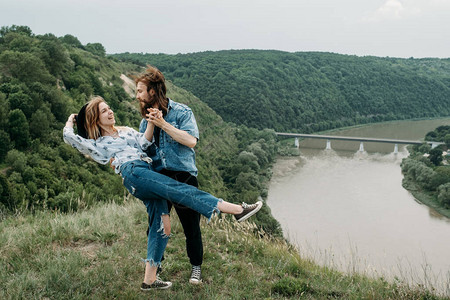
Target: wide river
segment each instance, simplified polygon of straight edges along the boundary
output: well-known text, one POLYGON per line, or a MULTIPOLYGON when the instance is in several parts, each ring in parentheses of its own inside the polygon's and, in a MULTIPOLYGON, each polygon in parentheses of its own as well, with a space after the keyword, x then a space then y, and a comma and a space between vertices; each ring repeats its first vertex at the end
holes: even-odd
MULTIPOLYGON (((402 187, 401 160, 409 155, 406 148, 401 145, 398 154, 393 154, 394 144, 364 143, 364 152, 359 151, 360 142, 331 141, 331 150, 325 150, 326 141, 308 139, 300 142, 301 157, 278 159, 273 169, 273 176, 270 183, 267 203, 270 207, 273 215, 281 224, 285 237, 298 247, 300 254, 305 258, 310 258, 322 265, 330 266, 346 272, 356 272, 373 276, 383 276, 391 279, 395 277, 414 285, 421 284, 450 296, 450 219, 442 216, 426 206, 418 203, 412 195, 402 187)), ((422 140, 426 133, 441 125, 450 125, 450 119, 407 121, 376 124, 333 132, 334 135, 413 140, 422 140)))

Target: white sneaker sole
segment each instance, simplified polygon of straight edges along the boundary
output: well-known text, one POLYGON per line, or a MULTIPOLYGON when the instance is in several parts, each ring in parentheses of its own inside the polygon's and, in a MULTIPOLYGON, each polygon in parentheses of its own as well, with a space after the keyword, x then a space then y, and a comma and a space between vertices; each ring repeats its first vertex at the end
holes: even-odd
POLYGON ((169 289, 172 285, 172 283, 170 282, 168 282, 168 285, 163 287, 154 288, 150 288, 146 289, 141 288, 142 291, 147 291, 156 290, 165 289, 169 289))
POLYGON ((263 204, 263 202, 261 201, 259 201, 254 204, 257 204, 257 207, 249 213, 240 219, 239 218, 238 222, 242 222, 246 220, 255 214, 262 208, 263 204))
POLYGON ((200 280, 193 279, 189 279, 189 283, 194 285, 198 285, 202 283, 202 282, 201 278, 200 280))

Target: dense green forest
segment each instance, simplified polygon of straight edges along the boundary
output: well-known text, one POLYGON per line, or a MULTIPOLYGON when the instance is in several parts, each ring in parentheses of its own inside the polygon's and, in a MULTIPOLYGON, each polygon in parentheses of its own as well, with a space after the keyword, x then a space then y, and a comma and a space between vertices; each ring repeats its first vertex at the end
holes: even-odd
POLYGON ((277 51, 251 50, 229 50, 225 51, 170 55, 162 54, 140 54, 126 53, 114 55, 116 58, 142 65, 151 64, 161 69, 174 84, 190 91, 209 105, 226 121, 261 129, 268 128, 278 131, 307 133, 358 124, 391 120, 445 116, 450 116, 450 59, 409 59, 370 57, 363 57, 326 53, 303 52, 293 53, 277 51))
MULTIPOLYGON (((128 196, 119 176, 115 175, 108 165, 102 166, 80 154, 62 141, 62 129, 69 114, 74 113, 93 95, 102 95, 115 112, 117 124, 138 127, 140 120, 137 100, 125 91, 123 75, 143 71, 139 65, 121 62, 106 56, 104 47, 98 43, 83 45, 72 34, 57 38, 54 34, 35 35, 28 26, 13 26, 0 28, 0 137, 2 141, 0 148, 0 217, 12 212, 31 211, 50 209, 66 212, 88 207, 99 201, 123 202, 128 196)), ((276 137, 273 131, 267 130, 262 131, 226 123, 207 105, 192 94, 168 82, 169 97, 192 108, 199 124, 201 138, 197 147, 197 162, 199 170, 199 182, 202 189, 234 202, 254 202, 258 196, 267 194, 265 182, 270 178, 269 168, 276 155, 276 137)), ((266 205, 255 221, 270 233, 281 234, 278 222, 272 218, 266 205)))
POLYGON ((429 141, 444 142, 445 144, 432 149, 430 145, 426 143, 409 147, 410 152, 410 156, 402 161, 401 165, 404 176, 403 184, 405 188, 409 190, 415 195, 417 199, 434 208, 450 218, 450 156, 447 151, 450 147, 450 126, 441 126, 425 135, 425 140, 429 141))

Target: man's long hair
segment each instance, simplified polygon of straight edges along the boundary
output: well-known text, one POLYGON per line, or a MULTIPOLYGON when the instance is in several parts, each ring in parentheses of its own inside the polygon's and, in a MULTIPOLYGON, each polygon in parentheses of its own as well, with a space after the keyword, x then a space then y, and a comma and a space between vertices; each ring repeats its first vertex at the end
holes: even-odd
POLYGON ((155 91, 155 95, 150 99, 150 103, 140 103, 140 111, 143 118, 145 118, 147 113, 148 113, 147 108, 153 107, 156 102, 159 109, 162 110, 164 115, 167 114, 168 108, 168 99, 166 96, 166 91, 165 78, 161 71, 155 67, 148 65, 145 73, 137 76, 132 76, 137 86, 140 81, 147 86, 147 93, 152 89, 155 91))

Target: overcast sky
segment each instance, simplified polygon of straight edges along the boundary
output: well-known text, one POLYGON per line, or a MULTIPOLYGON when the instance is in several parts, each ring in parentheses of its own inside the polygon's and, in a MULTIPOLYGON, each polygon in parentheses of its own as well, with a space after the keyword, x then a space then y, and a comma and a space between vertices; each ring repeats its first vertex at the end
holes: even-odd
POLYGON ((169 54, 231 49, 274 49, 292 52, 303 51, 316 51, 346 54, 398 57, 431 57, 450 58, 450 0, 222 0, 32 0, 0 0, 0 26, 23 25, 29 26, 35 34, 53 33, 57 36, 68 34, 75 35, 83 44, 101 42, 108 53, 135 52, 169 54))

